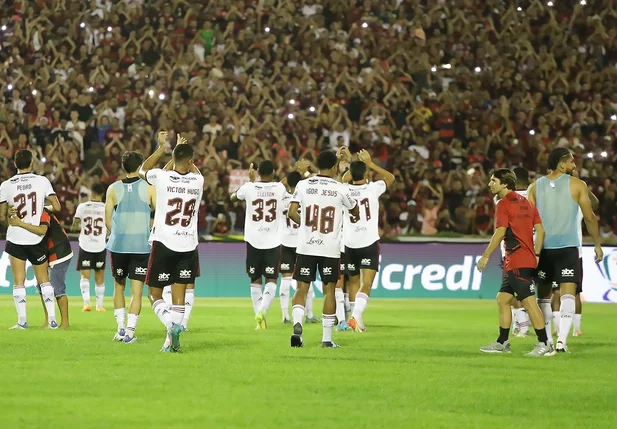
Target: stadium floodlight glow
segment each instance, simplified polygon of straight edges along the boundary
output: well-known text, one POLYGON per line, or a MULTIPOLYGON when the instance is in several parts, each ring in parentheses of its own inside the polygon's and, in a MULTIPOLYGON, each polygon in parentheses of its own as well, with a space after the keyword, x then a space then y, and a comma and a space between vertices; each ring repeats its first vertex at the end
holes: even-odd
POLYGON ((616 119, 617 121, 617 114, 616 116, 615 114, 611 116, 611 120, 615 121, 616 119))
POLYGON ((309 109, 310 112, 313 113, 316 111, 316 110, 314 106, 310 106, 309 109))
POLYGON ((296 104, 296 100, 294 99, 290 99, 289 102, 290 105, 294 105, 296 104))
POLYGON ((294 114, 292 113, 290 113, 287 115, 288 119, 293 120, 294 118, 294 114))
POLYGON ((154 96, 154 92, 153 90, 149 90, 148 93, 149 96, 152 97, 154 96))
POLYGON ((590 152, 587 154, 587 158, 591 158, 589 159, 593 158, 593 153, 590 152))
POLYGON ((107 31, 110 32, 112 32, 112 28, 110 25, 108 28, 107 26, 107 31))
POLYGON ((447 69, 447 70, 451 69, 451 64, 447 63, 446 64, 442 64, 441 67, 443 69, 447 69))
POLYGON ((82 22, 81 24, 80 22, 80 27, 82 28, 86 28, 84 27, 86 26, 84 22, 82 22))
POLYGON ((9 91, 13 89, 13 85, 12 84, 8 84, 7 87, 7 88, 9 91))
POLYGON ((517 6, 517 11, 520 12, 522 12, 522 8, 519 6, 518 8, 517 6))
POLYGON ((47 161, 45 157, 43 157, 42 159, 41 157, 41 162, 43 163, 47 163, 45 162, 47 161))
POLYGON ((606 151, 604 151, 600 153, 601 157, 606 158, 608 155, 606 151))
POLYGON ((554 2, 550 1, 548 3, 547 1, 547 6, 549 7, 553 7, 553 3, 554 2))
POLYGON ((165 100, 165 94, 161 93, 161 95, 160 93, 158 97, 159 99, 160 100, 165 100))
POLYGON ((35 96, 36 96, 38 92, 37 91, 35 88, 33 91, 32 89, 32 95, 35 96))
POLYGON ((535 129, 534 131, 533 129, 529 131, 529 134, 533 136, 534 134, 535 136, 535 129))
POLYGON ((270 27, 265 27, 264 31, 267 33, 271 32, 270 31, 270 27))
POLYGON ((2 31, 6 31, 7 27, 6 25, 3 25, 0 27, 2 31))
POLYGON ((437 71, 437 67, 436 66, 432 66, 434 67, 431 67, 431 72, 435 73, 437 71))
POLYGON ((579 3, 581 4, 579 5, 585 6, 587 4, 585 0, 581 0, 579 3))
POLYGON ((475 67, 474 71, 477 73, 480 73, 482 71, 480 67, 475 67))
POLYGON ((366 28, 368 27, 368 23, 364 22, 362 24, 362 28, 366 28))
POLYGON ((89 87, 88 90, 88 92, 94 92, 94 88, 93 87, 89 87))

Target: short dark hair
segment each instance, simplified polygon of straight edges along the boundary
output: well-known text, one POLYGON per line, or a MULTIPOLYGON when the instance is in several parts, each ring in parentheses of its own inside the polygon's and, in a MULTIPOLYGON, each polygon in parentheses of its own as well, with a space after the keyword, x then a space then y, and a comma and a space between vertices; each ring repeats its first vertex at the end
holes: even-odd
POLYGON ((104 195, 105 191, 105 186, 101 183, 95 183, 91 188, 92 193, 96 194, 97 195, 104 195))
POLYGON ((272 176, 275 170, 275 167, 273 162, 269 160, 265 160, 261 162, 260 161, 258 168, 258 172, 260 176, 261 177, 268 176, 272 176))
POLYGON ((300 172, 296 171, 291 171, 287 176, 287 182, 290 188, 295 188, 299 182, 301 179, 302 181, 302 176, 300 172))
POLYGON ((357 160, 359 161, 353 161, 350 165, 350 172, 353 180, 355 181, 359 181, 364 179, 366 172, 367 168, 365 163, 362 161, 357 160))
POLYGON ((522 187, 523 186, 527 187, 529 184, 529 171, 523 167, 518 166, 513 168, 513 172, 515 173, 517 181, 517 185, 522 187))
POLYGON ((499 180, 501 184, 505 185, 508 189, 512 190, 516 190, 517 179, 515 174, 512 170, 505 168, 500 168, 502 169, 497 169, 491 172, 491 176, 492 176, 499 180))
POLYGON ((571 151, 568 149, 563 147, 559 147, 552 150, 549 155, 547 163, 548 169, 552 170, 556 170, 560 162, 564 161, 573 156, 571 151))
POLYGON ((179 144, 174 148, 173 153, 173 157, 174 161, 180 162, 184 162, 193 159, 194 153, 194 149, 192 145, 186 144, 179 144))
POLYGON ((316 162, 319 170, 329 170, 334 168, 337 164, 338 160, 337 156, 335 152, 330 150, 328 150, 320 153, 317 158, 316 162))
POLYGON ((142 164, 144 159, 142 154, 138 152, 132 151, 126 151, 122 156, 122 167, 127 174, 135 173, 142 164))
POLYGON ((14 161, 15 165, 18 170, 28 169, 32 165, 33 156, 30 150, 24 149, 19 151, 15 154, 14 161))

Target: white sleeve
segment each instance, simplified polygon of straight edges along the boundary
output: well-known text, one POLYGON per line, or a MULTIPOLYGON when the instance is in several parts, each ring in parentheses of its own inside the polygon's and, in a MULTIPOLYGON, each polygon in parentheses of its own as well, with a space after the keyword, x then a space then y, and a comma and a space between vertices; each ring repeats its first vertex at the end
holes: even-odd
POLYGON ((147 171, 145 175, 146 181, 149 184, 156 187, 157 184, 162 175, 163 171, 162 169, 154 169, 147 171))
POLYGON ((349 191, 346 187, 341 187, 341 197, 343 205, 343 206, 349 210, 353 210, 356 206, 357 205, 357 201, 350 196, 349 191))
POLYGON ((79 204, 75 212, 74 217, 74 218, 81 219, 82 219, 82 214, 84 205, 83 204, 79 204))
POLYGON ((294 202, 301 204, 301 191, 303 187, 303 181, 300 181, 297 185, 293 194, 290 201, 290 204, 294 202))
POLYGON ((6 182, 3 182, 0 186, 0 203, 8 202, 7 201, 7 199, 5 185, 6 182))
POLYGON ((54 195, 56 194, 50 181, 46 178, 45 179, 45 187, 46 185, 45 193, 45 197, 49 197, 50 195, 54 195))
POLYGON ((249 182, 242 185, 240 187, 236 192, 236 199, 245 201, 248 195, 248 187, 250 186, 249 182))
POLYGON ((387 188, 385 181, 381 180, 377 180, 379 181, 371 182, 370 186, 374 189, 378 197, 379 196, 380 196, 386 192, 387 188))

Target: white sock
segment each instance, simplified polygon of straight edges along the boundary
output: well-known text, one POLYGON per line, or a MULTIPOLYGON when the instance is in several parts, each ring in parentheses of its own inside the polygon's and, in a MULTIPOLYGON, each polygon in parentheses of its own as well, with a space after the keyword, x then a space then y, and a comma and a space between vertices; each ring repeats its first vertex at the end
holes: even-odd
POLYGON ((575 314, 574 317, 573 321, 574 329, 577 332, 581 332, 581 328, 582 314, 575 314))
POLYGON ((569 334, 572 328, 573 320, 575 313, 575 296, 570 294, 566 294, 561 296, 560 301, 561 302, 560 309, 560 321, 558 337, 558 341, 562 342, 565 345, 569 334))
POLYGON ((99 308, 104 308, 104 304, 105 284, 100 284, 102 285, 96 285, 95 287, 96 303, 96 307, 99 308))
POLYGON ((537 301, 540 308, 544 317, 545 324, 545 328, 547 335, 549 343, 553 345, 553 340, 551 328, 552 313, 551 304, 551 299, 538 299, 537 301))
POLYGON ((183 305, 172 305, 170 310, 172 321, 173 324, 180 325, 182 322, 184 316, 185 310, 185 306, 183 305))
POLYGON ((560 322, 560 312, 558 311, 554 311, 552 312, 552 316, 554 331, 555 331, 559 332, 560 322))
POLYGON ((304 307, 300 305, 294 305, 292 308, 292 316, 293 326, 297 323, 303 324, 303 319, 305 311, 304 307))
POLYGON ((133 314, 129 313, 128 315, 128 319, 127 324, 126 333, 129 337, 133 337, 135 332, 137 323, 139 318, 139 314, 133 314))
POLYGON ((306 317, 310 319, 314 318, 313 307, 314 299, 315 295, 313 287, 313 284, 311 283, 308 291, 307 294, 305 305, 305 309, 306 317))
POLYGON ((56 305, 53 286, 48 282, 40 285, 41 290, 41 294, 43 298, 44 304, 48 314, 48 323, 56 322, 56 305))
POLYGON ((260 307, 262 298, 262 287, 261 283, 251 283, 250 288, 252 301, 255 315, 259 312, 260 307))
POLYGON ((161 299, 156 301, 152 304, 152 308, 155 314, 159 319, 168 331, 172 328, 172 319, 167 304, 161 299))
POLYGON ((347 312, 351 312, 351 304, 349 296, 349 293, 345 292, 344 295, 344 299, 345 311, 347 312))
POLYGON ((169 308, 172 304, 172 296, 171 285, 170 285, 163 287, 163 299, 164 301, 167 305, 169 308))
POLYGON ((511 320, 512 320, 510 328, 512 331, 516 326, 516 310, 512 305, 511 307, 511 320))
POLYGON ((89 280, 85 278, 81 278, 80 281, 80 289, 81 293, 84 303, 84 305, 90 305, 90 298, 91 300, 90 293, 90 284, 89 280))
POLYGON ((16 309, 18 317, 18 323, 21 325, 27 323, 27 306, 26 308, 27 295, 26 290, 24 286, 18 285, 20 286, 14 286, 13 291, 13 296, 16 309))
POLYGON ((339 288, 335 288, 336 311, 336 316, 338 320, 338 323, 345 321, 345 314, 344 295, 343 290, 339 288))
POLYGON ((282 277, 280 287, 280 293, 279 291, 280 299, 280 303, 283 316, 284 319, 289 319, 289 301, 291 286, 291 277, 282 277))
POLYGON ((114 312, 114 316, 116 320, 118 329, 119 332, 121 329, 125 329, 126 310, 125 308, 121 308, 119 309, 115 309, 114 312))
POLYGON ((355 311, 356 302, 350 302, 350 312, 353 316, 353 312, 355 311))
POLYGON ((355 308, 352 316, 360 326, 362 328, 364 328, 363 316, 363 312, 364 312, 368 303, 369 297, 366 293, 358 292, 356 296, 355 308))
POLYGON ((273 282, 268 282, 265 286, 261 304, 260 307, 260 311, 267 313, 268 310, 275 298, 276 294, 277 285, 273 282))
POLYGON ((332 340, 332 333, 335 322, 335 315, 329 315, 323 314, 322 323, 323 331, 322 342, 331 342, 332 340))
POLYGON ((194 289, 186 289, 185 294, 185 311, 183 319, 181 324, 184 328, 188 328, 188 324, 194 304, 194 289))
POLYGON ((530 321, 530 320, 526 311, 524 308, 520 308, 515 310, 515 317, 520 331, 523 335, 529 331, 530 321))

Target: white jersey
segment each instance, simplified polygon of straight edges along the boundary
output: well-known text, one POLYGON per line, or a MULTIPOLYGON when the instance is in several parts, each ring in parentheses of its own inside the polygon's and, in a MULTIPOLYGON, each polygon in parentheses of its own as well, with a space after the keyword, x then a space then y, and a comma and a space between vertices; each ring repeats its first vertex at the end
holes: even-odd
POLYGON ((107 228, 105 222, 105 203, 90 201, 78 205, 74 217, 81 220, 81 229, 79 237, 79 244, 80 248, 87 252, 96 253, 104 251, 106 247, 107 228))
POLYGON ((245 226, 244 231, 244 240, 256 249, 270 249, 275 248, 281 245, 281 238, 279 233, 279 229, 283 215, 283 200, 287 192, 285 186, 278 182, 249 182, 242 185, 236 192, 237 198, 246 202, 245 226))
POLYGON ((348 189, 350 196, 355 199, 358 205, 359 213, 357 217, 350 214, 345 216, 343 230, 343 240, 346 247, 357 249, 368 247, 380 239, 379 232, 379 198, 386 191, 387 187, 386 183, 382 179, 377 181, 359 185, 345 185, 348 189))
MULTIPOLYGON (((16 174, 13 178, 3 182, 0 186, 0 203, 6 203, 11 207, 15 207, 17 211, 17 216, 24 222, 32 225, 39 226, 42 213, 43 213, 46 198, 55 193, 50 182, 46 177, 30 173, 16 174)), ((34 245, 40 243, 43 237, 16 226, 9 226, 7 231, 6 240, 14 244, 23 245, 34 245)))
POLYGON ((297 254, 334 258, 340 258, 341 249, 343 216, 343 209, 353 210, 357 203, 349 194, 348 186, 328 177, 322 176, 316 176, 299 182, 291 202, 298 202, 302 208, 301 223, 298 240, 297 254))
MULTIPOLYGON (((501 251, 502 259, 505 258, 506 254, 505 246, 505 242, 503 242, 500 246, 501 251)), ((526 198, 528 194, 526 189, 524 190, 516 190, 515 192, 520 195, 526 198)), ((495 195, 494 200, 495 205, 497 205, 500 201, 497 196, 496 197, 495 195)), ((535 242, 535 231, 534 233, 534 244, 535 242)))
POLYGON ((204 179, 201 174, 191 172, 184 174, 171 170, 154 169, 147 172, 146 177, 147 182, 155 187, 157 193, 155 217, 151 237, 152 241, 158 241, 174 252, 191 252, 198 246, 198 228, 197 211, 202 198, 204 179))
POLYGON ((281 239, 281 244, 286 247, 297 248, 299 228, 301 226, 290 219, 287 215, 290 204, 291 204, 292 194, 286 193, 281 202, 282 213, 282 217, 280 220, 279 231, 281 239))

